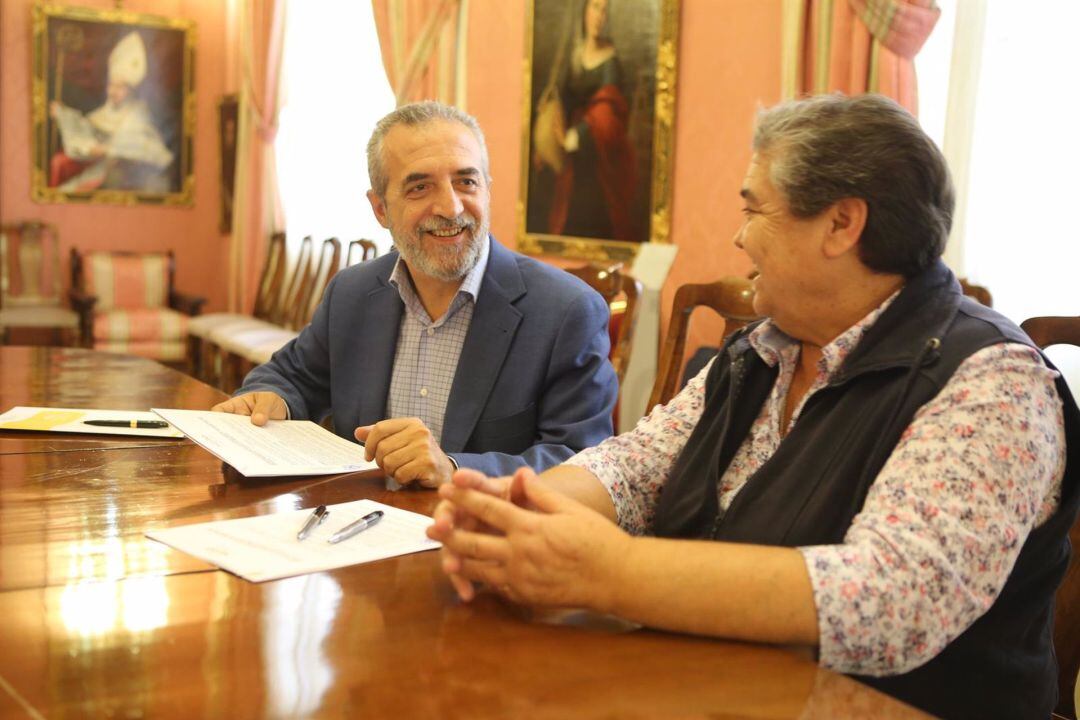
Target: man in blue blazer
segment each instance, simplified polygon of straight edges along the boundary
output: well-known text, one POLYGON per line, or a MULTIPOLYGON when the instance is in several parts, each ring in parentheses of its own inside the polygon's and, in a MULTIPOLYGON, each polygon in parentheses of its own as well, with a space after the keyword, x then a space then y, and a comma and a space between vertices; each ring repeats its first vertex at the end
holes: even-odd
POLYGON ((255 424, 286 417, 317 420, 331 413, 338 433, 366 442, 366 455, 398 482, 434 486, 447 481, 457 466, 474 468, 490 475, 508 475, 521 466, 550 467, 609 436, 618 383, 608 359, 608 306, 596 292, 568 273, 505 249, 488 234, 490 176, 482 132, 472 117, 444 104, 428 102, 403 106, 379 122, 367 148, 372 191, 367 194, 377 218, 394 238, 396 252, 339 272, 329 285, 310 325, 265 364, 252 370, 235 397, 213 409, 252 415, 255 424))

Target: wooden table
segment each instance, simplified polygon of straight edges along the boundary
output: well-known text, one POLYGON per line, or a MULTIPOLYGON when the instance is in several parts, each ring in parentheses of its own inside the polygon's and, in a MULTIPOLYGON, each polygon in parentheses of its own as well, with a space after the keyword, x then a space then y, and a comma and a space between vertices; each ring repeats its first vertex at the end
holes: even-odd
MULTIPOLYGON (((513 718, 520 717, 911 718, 923 715, 848 678, 823 670, 803 655, 782 649, 636 629, 623 622, 582 612, 530 611, 485 594, 469 605, 459 602, 439 570, 437 553, 425 553, 262 584, 253 584, 143 537, 149 528, 267 513, 366 498, 429 514, 436 500, 432 491, 389 491, 375 472, 314 478, 246 479, 187 441, 153 443, 139 438, 36 438, 0 431, 0 718, 137 717, 220 718, 272 717, 513 718)), ((0 348, 0 405, 205 407, 223 396, 206 386, 148 361, 80 350, 0 348)))

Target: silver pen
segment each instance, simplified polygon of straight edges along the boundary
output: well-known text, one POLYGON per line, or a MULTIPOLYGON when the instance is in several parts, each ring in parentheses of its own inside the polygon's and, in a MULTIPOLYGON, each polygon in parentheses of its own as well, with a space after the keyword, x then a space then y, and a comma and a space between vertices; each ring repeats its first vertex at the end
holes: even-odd
POLYGON ((376 510, 364 516, 358 520, 344 527, 329 538, 328 543, 335 544, 352 537, 369 528, 376 524, 382 519, 384 512, 380 510, 376 510))
POLYGON ((325 521, 329 514, 325 505, 320 505, 313 511, 312 515, 308 517, 303 526, 297 535, 297 540, 302 541, 308 537, 311 532, 325 521))

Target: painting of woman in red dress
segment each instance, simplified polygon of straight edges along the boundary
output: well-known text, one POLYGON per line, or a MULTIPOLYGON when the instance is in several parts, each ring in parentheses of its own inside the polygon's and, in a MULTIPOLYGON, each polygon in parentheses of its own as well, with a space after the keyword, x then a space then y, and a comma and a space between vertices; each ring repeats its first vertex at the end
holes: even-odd
POLYGON ((651 136, 651 65, 639 50, 636 57, 624 58, 621 45, 611 38, 611 9, 629 0, 585 0, 576 6, 564 23, 550 21, 556 11, 543 9, 537 1, 534 29, 533 110, 526 232, 584 238, 643 242, 648 240, 648 165, 651 136), (542 33, 553 25, 568 29, 562 39, 546 39, 542 33), (549 65, 535 59, 551 57, 549 65))

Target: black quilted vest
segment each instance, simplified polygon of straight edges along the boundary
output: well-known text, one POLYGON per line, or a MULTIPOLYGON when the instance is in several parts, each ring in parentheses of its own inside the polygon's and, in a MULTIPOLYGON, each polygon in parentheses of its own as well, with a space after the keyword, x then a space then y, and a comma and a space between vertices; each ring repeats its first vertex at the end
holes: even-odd
MULTIPOLYGON (((777 369, 768 367, 748 344, 748 327, 726 342, 706 379, 704 414, 677 461, 660 497, 654 529, 661 537, 698 538, 790 547, 840 543, 877 475, 916 412, 942 389, 961 362, 978 350, 1002 342, 1032 343, 1025 334, 1007 319, 963 296, 952 273, 940 262, 910 281, 852 352, 830 383, 807 401, 798 420, 772 456, 747 482, 724 514, 718 511, 717 484, 756 418, 775 381, 777 369)), ((1059 511, 1029 535, 1007 583, 993 606, 934 659, 909 673, 880 678, 858 676, 861 681, 934 714, 950 718, 1047 718, 1057 701, 1057 668, 1052 646, 1053 595, 1067 567, 1069 555, 1068 531, 1080 506, 1080 410, 1062 379, 1056 385, 1064 401, 1068 458, 1059 511)))

